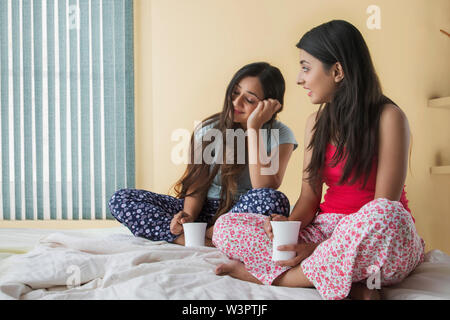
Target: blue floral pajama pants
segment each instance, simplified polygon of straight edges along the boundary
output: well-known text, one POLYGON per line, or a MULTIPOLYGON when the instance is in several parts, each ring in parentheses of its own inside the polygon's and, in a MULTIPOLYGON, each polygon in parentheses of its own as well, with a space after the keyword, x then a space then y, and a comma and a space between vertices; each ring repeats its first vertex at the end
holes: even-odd
MULTIPOLYGON (((121 223, 131 231, 133 235, 155 241, 163 241, 172 242, 179 236, 170 233, 170 223, 174 215, 183 209, 184 203, 184 199, 179 199, 171 196, 155 193, 150 191, 134 189, 122 189, 114 193, 109 202, 109 208, 112 215, 121 223)), ((267 215, 274 213, 288 216, 290 211, 290 206, 288 198, 281 192, 270 188, 261 188, 257 189, 253 189, 242 195, 229 212, 240 213, 246 212, 267 215)), ((196 221, 209 223, 216 213, 219 206, 219 199, 206 199, 201 212, 196 221)))

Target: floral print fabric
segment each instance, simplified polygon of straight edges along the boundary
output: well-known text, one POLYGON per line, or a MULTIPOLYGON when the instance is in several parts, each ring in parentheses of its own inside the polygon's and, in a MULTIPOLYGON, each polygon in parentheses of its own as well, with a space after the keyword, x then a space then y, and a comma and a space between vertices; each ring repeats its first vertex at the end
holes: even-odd
MULTIPOLYGON (((365 281, 371 277, 378 276, 381 287, 401 282, 424 258, 424 242, 418 235, 412 217, 400 202, 381 198, 369 202, 354 214, 321 214, 316 216, 312 223, 301 230, 299 234, 299 242, 321 243, 310 256, 301 262, 301 267, 305 275, 314 285, 324 299, 343 299, 348 296, 353 282, 365 281)), ((249 272, 264 284, 269 284, 290 267, 276 266, 271 259, 272 251, 272 243, 265 234, 263 227, 265 217, 249 213, 230 213, 219 218, 214 227, 213 243, 230 258, 242 261, 249 272)))
MULTIPOLYGON (((184 199, 179 199, 168 195, 158 194, 150 191, 134 189, 121 189, 114 193, 109 202, 109 208, 112 215, 121 223, 125 226, 136 236, 143 237, 155 241, 163 241, 172 242, 179 236, 170 233, 170 223, 174 215, 183 209, 184 203, 184 199)), ((288 198, 281 192, 270 188, 253 189, 242 195, 232 208, 230 212, 254 212, 263 215, 267 215, 270 213, 276 213, 289 216, 290 206, 288 198)), ((219 206, 219 200, 215 199, 206 199, 202 209, 196 221, 201 222, 210 222, 216 213, 219 206)))

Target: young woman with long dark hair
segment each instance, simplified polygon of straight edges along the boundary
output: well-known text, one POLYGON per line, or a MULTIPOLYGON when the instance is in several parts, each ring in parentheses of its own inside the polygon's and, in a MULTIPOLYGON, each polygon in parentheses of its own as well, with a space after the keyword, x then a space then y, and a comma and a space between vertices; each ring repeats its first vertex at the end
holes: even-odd
POLYGON ((247 65, 238 70, 227 87, 222 111, 207 118, 195 129, 191 137, 190 161, 184 174, 174 186, 176 197, 159 194, 144 190, 126 189, 118 190, 112 197, 109 203, 110 212, 120 222, 130 229, 134 235, 157 241, 162 240, 184 245, 183 223, 195 221, 209 223, 206 234, 206 243, 211 246, 212 226, 218 217, 227 212, 253 212, 265 215, 276 212, 287 217, 290 210, 289 201, 283 193, 277 190, 281 183, 290 157, 297 144, 292 131, 285 125, 276 119, 277 114, 282 111, 285 91, 285 81, 279 69, 263 61, 247 65), (233 134, 240 131, 242 139, 237 135, 237 143, 230 143, 229 132, 233 134))
POLYGON ((367 299, 379 297, 379 291, 371 289, 396 283, 402 280, 422 261, 424 253, 424 242, 417 233, 408 204, 404 187, 407 171, 410 132, 407 117, 397 105, 383 94, 366 44, 359 30, 349 23, 341 20, 334 20, 316 27, 305 34, 297 44, 300 55, 300 70, 296 83, 307 90, 312 103, 320 105, 319 109, 306 120, 303 182, 299 198, 289 218, 277 215, 268 218, 242 213, 230 213, 219 218, 214 228, 213 243, 221 250, 237 261, 217 266, 216 273, 220 275, 228 274, 237 278, 257 283, 296 287, 315 287, 324 299, 342 299, 347 297, 367 299), (273 234, 270 223, 271 219, 301 221, 298 245, 280 246, 280 250, 297 251, 296 258, 275 263, 271 259, 273 234), (266 250, 253 251, 249 241, 258 243, 257 247, 266 250), (328 187, 322 203, 322 189, 324 182, 328 187), (240 245, 242 239, 246 239, 244 247, 240 245))

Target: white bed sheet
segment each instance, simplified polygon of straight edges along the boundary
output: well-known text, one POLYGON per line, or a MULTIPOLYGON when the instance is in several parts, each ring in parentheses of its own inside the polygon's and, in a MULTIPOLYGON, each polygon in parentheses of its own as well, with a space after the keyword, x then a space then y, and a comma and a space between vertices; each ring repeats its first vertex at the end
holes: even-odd
MULTIPOLYGON (((226 276, 216 276, 213 270, 218 263, 229 261, 217 248, 188 248, 164 242, 155 242, 135 237, 124 227, 117 228, 74 230, 16 229, 0 229, 0 299, 133 299, 240 300, 255 300, 322 299, 316 289, 291 288, 259 285, 245 282, 226 276)), ((438 250, 427 252, 425 261, 406 279, 398 285, 383 288, 383 294, 385 299, 450 299, 450 256, 438 250)))

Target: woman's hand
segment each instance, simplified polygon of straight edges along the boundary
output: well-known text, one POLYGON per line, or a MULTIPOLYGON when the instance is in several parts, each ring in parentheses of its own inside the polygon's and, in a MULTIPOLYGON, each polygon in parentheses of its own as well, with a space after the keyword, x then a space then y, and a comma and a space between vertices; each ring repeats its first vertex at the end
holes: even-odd
POLYGON ((266 234, 270 240, 273 240, 273 236, 272 227, 270 221, 287 221, 288 219, 288 218, 282 215, 276 214, 271 214, 271 215, 267 217, 264 223, 264 230, 266 234))
POLYGON ((289 260, 284 260, 275 262, 276 265, 283 266, 288 266, 293 267, 299 264, 313 253, 315 249, 320 243, 298 243, 300 244, 285 245, 281 245, 276 248, 280 251, 296 251, 296 256, 289 260))
POLYGON ((257 106, 250 115, 247 120, 247 128, 257 129, 261 128, 263 124, 270 120, 275 113, 282 107, 279 101, 274 99, 267 99, 259 102, 257 106))
POLYGON ((182 224, 185 223, 194 221, 193 217, 182 210, 175 214, 171 221, 170 226, 170 232, 175 235, 179 235, 183 232, 183 228, 182 224))

